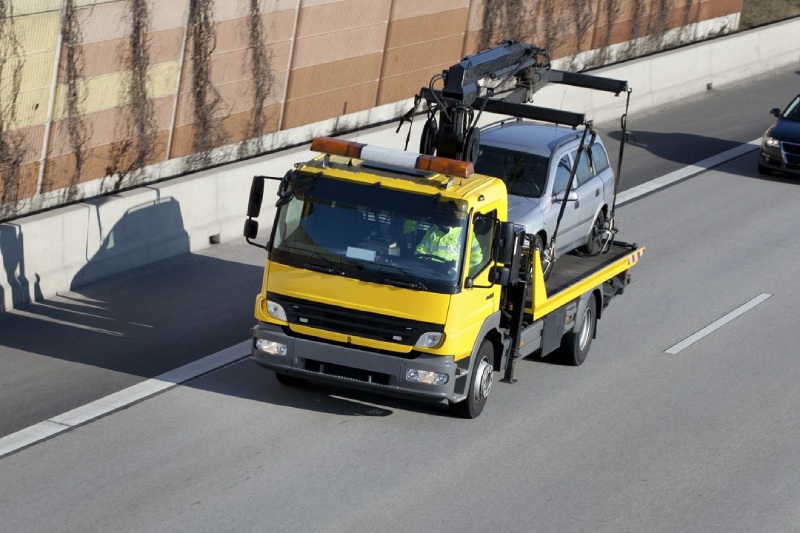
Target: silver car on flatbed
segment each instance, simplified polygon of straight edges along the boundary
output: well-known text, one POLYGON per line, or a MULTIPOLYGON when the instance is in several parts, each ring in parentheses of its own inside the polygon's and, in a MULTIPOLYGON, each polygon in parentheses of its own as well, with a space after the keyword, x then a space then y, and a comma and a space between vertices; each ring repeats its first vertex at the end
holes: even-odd
POLYGON ((514 118, 493 123, 481 128, 479 152, 475 164, 476 172, 501 178, 506 184, 509 195, 509 219, 524 225, 527 232, 536 235, 534 245, 541 249, 543 274, 548 277, 553 267, 552 252, 557 257, 572 251, 595 255, 601 251, 605 234, 606 219, 613 204, 615 180, 607 152, 599 136, 593 135, 581 153, 572 189, 566 199, 567 204, 556 235, 555 247, 551 246, 569 177, 578 154, 583 132, 568 127, 514 118))

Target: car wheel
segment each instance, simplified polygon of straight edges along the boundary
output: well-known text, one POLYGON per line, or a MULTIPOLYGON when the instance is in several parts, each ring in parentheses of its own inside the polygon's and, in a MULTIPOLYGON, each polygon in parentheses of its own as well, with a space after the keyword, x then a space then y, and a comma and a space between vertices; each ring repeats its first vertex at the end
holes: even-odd
POLYGON ((765 166, 760 163, 758 163, 758 170, 759 174, 764 175, 771 175, 773 170, 765 166))
POLYGON ((534 250, 539 250, 542 270, 544 279, 547 280, 551 274, 554 266, 554 263, 551 252, 549 247, 545 247, 544 242, 540 234, 534 235, 533 244, 534 250))
POLYGON ((602 251, 603 245, 603 239, 605 231, 605 219, 604 212, 600 209, 590 231, 587 243, 579 249, 579 252, 590 255, 597 255, 602 251))

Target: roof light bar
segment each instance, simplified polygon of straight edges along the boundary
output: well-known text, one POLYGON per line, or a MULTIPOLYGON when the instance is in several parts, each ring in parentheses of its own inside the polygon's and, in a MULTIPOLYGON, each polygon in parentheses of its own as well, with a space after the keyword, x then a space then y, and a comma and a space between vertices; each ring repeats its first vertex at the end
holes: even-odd
POLYGON ((423 171, 445 174, 457 177, 467 178, 474 174, 474 163, 455 160, 448 158, 432 156, 383 147, 368 145, 356 142, 328 137, 318 137, 311 142, 311 150, 314 151, 355 158, 406 168, 411 168, 423 171))

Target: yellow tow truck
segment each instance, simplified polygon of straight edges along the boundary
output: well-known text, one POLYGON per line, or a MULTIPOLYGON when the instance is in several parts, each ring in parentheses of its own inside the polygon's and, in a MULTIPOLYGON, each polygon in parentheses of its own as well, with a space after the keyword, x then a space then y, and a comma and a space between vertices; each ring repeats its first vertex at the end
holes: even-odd
POLYGON ((545 282, 538 249, 524 227, 508 219, 508 192, 501 178, 477 174, 470 157, 450 158, 325 137, 314 139, 310 148, 321 155, 297 165, 280 179, 257 175, 253 180, 244 232, 247 241, 268 251, 262 288, 256 299, 252 359, 275 374, 279 382, 290 385, 319 382, 421 399, 447 401, 455 415, 473 419, 482 412, 498 372, 505 382, 514 383, 514 361, 534 354, 578 366, 585 360, 595 334, 596 324, 613 298, 624 291, 630 280, 629 270, 641 257, 645 248, 611 240, 616 229, 609 224, 602 252, 595 255, 563 255, 545 282), (276 216, 266 245, 255 242, 266 180, 279 180, 276 216))

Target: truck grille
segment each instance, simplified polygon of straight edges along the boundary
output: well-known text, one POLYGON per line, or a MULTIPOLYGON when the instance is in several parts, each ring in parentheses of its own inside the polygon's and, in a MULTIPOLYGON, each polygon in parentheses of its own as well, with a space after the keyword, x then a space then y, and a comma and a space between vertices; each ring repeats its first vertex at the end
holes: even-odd
POLYGON ((344 379, 387 386, 390 384, 390 375, 383 373, 373 372, 366 370, 307 359, 305 362, 305 370, 324 375, 332 376, 344 379))
POLYGON ((405 345, 414 345, 424 332, 442 332, 444 325, 398 318, 386 315, 365 312, 270 293, 268 298, 284 308, 289 323, 317 328, 342 334, 405 345))

